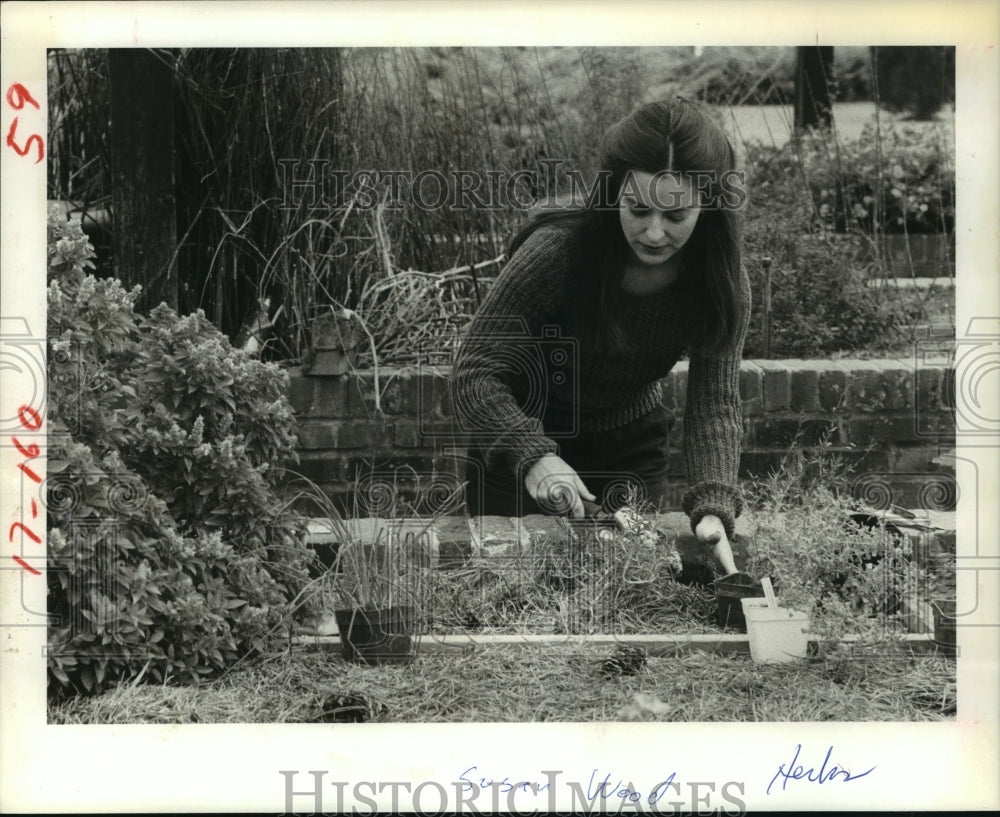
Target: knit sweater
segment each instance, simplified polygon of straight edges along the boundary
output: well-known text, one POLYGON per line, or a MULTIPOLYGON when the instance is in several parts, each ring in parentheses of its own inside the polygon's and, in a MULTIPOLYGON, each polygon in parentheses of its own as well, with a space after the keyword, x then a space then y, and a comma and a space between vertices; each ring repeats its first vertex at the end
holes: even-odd
MULTIPOLYGON (((634 354, 601 349, 583 355, 577 343, 562 330, 569 325, 565 294, 574 283, 569 261, 569 230, 556 224, 537 228, 511 258, 473 319, 456 360, 452 385, 455 409, 463 428, 484 451, 488 468, 515 470, 558 450, 557 438, 581 431, 601 431, 620 427, 652 411, 662 400, 660 383, 687 350, 693 313, 691 297, 675 284, 651 296, 622 295, 618 317, 634 354), (576 367, 565 360, 576 358, 576 367)), ((689 484, 682 503, 694 529, 704 515, 717 514, 731 538, 742 504, 737 484, 742 425, 739 386, 740 363, 750 308, 750 284, 744 271, 741 283, 746 315, 733 352, 719 358, 690 353, 684 421, 684 448, 689 484)))

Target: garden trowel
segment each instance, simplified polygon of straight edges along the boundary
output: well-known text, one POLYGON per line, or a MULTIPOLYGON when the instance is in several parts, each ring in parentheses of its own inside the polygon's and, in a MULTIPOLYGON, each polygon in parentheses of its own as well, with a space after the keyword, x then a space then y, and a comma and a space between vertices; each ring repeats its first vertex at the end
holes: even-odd
POLYGON ((714 583, 717 601, 717 623, 721 629, 732 628, 746 633, 746 621, 742 606, 742 598, 763 598, 765 594, 762 583, 744 572, 735 572, 719 578, 714 583))

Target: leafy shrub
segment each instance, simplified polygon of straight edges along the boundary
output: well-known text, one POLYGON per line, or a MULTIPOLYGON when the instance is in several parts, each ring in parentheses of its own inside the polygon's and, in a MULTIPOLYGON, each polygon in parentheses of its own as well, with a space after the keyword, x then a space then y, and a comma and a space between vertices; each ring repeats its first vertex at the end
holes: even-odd
POLYGON ((763 354, 765 272, 762 259, 771 258, 771 357, 812 357, 859 349, 874 351, 891 347, 912 315, 872 286, 869 279, 886 275, 878 269, 879 257, 871 251, 878 233, 929 233, 954 230, 954 162, 940 131, 885 126, 878 136, 870 126, 856 142, 838 143, 828 134, 808 134, 782 147, 747 144, 748 186, 751 192, 745 231, 747 259, 756 301, 745 355, 752 357, 763 354))
POLYGON ((767 275, 762 259, 771 258, 771 276, 770 356, 801 358, 817 357, 860 348, 877 348, 888 343, 895 335, 899 318, 892 305, 867 284, 871 272, 859 261, 862 239, 858 236, 838 235, 823 231, 809 234, 814 225, 807 212, 799 208, 775 207, 769 210, 754 206, 747 221, 745 241, 753 299, 750 327, 744 354, 749 358, 765 356, 764 333, 768 322, 764 295, 767 275))
POLYGON ((811 207, 822 224, 835 232, 888 233, 950 233, 954 230, 955 180, 953 152, 941 129, 883 126, 877 134, 874 125, 868 124, 857 141, 838 143, 825 133, 806 135, 784 146, 748 145, 747 167, 755 198, 766 206, 796 202, 811 207), (812 200, 802 194, 808 190, 812 200))
POLYGON ((831 91, 835 101, 844 102, 866 101, 872 98, 872 68, 867 49, 844 47, 836 47, 834 51, 835 55, 835 67, 831 91))
POLYGON ((276 489, 283 464, 294 457, 293 415, 284 395, 285 377, 276 366, 255 361, 235 349, 199 312, 181 319, 163 306, 144 319, 132 309, 139 289, 127 293, 118 281, 87 276, 93 251, 78 225, 49 214, 49 435, 47 500, 49 508, 49 611, 61 619, 49 629, 51 689, 93 692, 112 682, 142 675, 152 681, 191 680, 219 671, 252 651, 263 650, 287 621, 290 603, 307 579, 303 520, 282 503, 276 489))
POLYGON ((955 46, 880 46, 872 49, 878 77, 879 102, 890 111, 907 112, 915 119, 922 120, 930 119, 945 103, 955 100, 955 46))
MULTIPOLYGON (((682 79, 683 91, 711 104, 728 105, 791 105, 795 98, 795 75, 797 64, 797 49, 793 47, 750 47, 735 48, 705 48, 699 57, 691 56, 674 71, 682 79)), ((832 101, 847 102, 871 99, 871 67, 867 49, 839 46, 834 49, 835 69, 829 83, 832 101)))
POLYGON ((730 48, 716 48, 708 47, 698 56, 691 56, 676 70, 677 75, 683 78, 683 91, 704 102, 719 105, 754 105, 789 104, 794 98, 795 49, 767 47, 739 49, 738 53, 730 48))

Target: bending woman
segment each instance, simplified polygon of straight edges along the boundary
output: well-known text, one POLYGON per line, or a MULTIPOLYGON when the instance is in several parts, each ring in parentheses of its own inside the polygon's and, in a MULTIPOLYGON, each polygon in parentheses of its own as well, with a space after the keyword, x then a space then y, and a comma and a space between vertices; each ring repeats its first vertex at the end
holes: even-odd
POLYGON ((622 484, 631 481, 652 504, 662 504, 666 483, 669 416, 662 406, 660 381, 686 353, 689 359, 683 427, 689 486, 681 502, 698 539, 711 546, 724 571, 735 572, 729 541, 742 506, 737 480, 742 431, 739 385, 740 363, 750 310, 750 284, 741 263, 741 206, 745 198, 734 168, 734 152, 724 133, 700 105, 679 98, 643 106, 612 127, 601 142, 601 171, 584 207, 538 214, 513 241, 509 260, 471 324, 456 361, 452 387, 457 416, 472 439, 467 476, 467 504, 471 515, 584 514, 598 503, 610 512, 623 503, 622 484))

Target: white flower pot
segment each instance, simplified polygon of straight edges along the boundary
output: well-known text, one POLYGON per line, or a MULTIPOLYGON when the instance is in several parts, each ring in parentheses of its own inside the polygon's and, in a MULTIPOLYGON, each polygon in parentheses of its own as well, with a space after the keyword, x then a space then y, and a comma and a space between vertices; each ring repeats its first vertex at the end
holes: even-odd
POLYGON ((790 609, 767 605, 767 600, 762 598, 743 598, 742 603, 747 626, 751 656, 754 661, 767 663, 788 662, 805 658, 807 653, 809 618, 807 614, 790 609))

